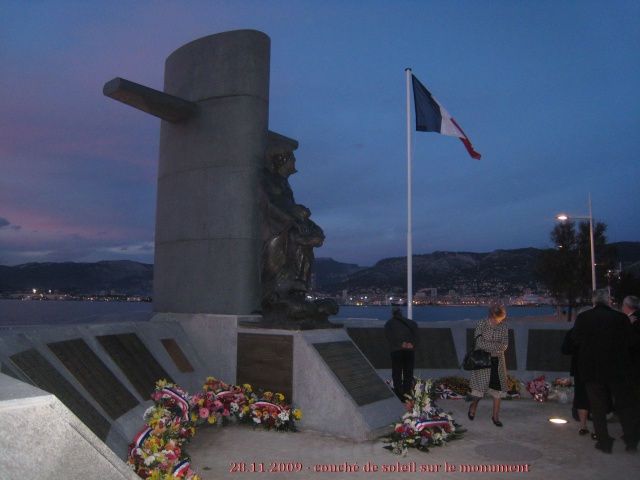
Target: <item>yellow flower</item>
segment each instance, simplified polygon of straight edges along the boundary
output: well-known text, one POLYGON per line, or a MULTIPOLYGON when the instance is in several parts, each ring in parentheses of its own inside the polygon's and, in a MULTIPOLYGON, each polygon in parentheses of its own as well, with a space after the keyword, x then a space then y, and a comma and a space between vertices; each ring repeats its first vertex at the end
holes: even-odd
POLYGON ((245 389, 247 393, 251 393, 252 392, 252 388, 250 384, 243 384, 243 388, 245 389))
POLYGON ((214 416, 209 416, 208 419, 208 423, 210 424, 214 424, 216 421, 216 417, 214 416))
POLYGON ((280 393, 276 393, 275 396, 276 399, 281 402, 282 401, 284 401, 284 395, 280 393))
POLYGON ((163 380, 159 380, 156 384, 157 388, 159 388, 161 389, 167 386, 168 383, 166 379, 161 379, 163 380))
POLYGON ((298 420, 302 417, 302 413, 301 410, 297 409, 295 409, 293 413, 294 419, 298 420))

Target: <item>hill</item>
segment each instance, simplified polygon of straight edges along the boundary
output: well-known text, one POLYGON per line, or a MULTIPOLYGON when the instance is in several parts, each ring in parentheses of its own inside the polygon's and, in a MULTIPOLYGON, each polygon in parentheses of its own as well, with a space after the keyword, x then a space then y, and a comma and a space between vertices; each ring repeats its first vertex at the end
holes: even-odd
POLYGON ((11 267, 5 266, 0 266, 0 293, 26 292, 35 289, 40 292, 46 292, 50 291, 62 294, 97 294, 101 292, 132 295, 150 296, 152 291, 153 273, 153 265, 124 260, 122 261, 104 261, 93 263, 76 263, 72 262, 56 263, 29 263, 11 267))
MULTIPOLYGON (((443 292, 454 290, 462 294, 466 292, 507 295, 512 293, 519 295, 527 288, 536 291, 542 288, 533 275, 533 268, 542 249, 526 248, 509 250, 498 250, 487 253, 459 252, 437 252, 413 256, 413 278, 414 290, 435 288, 443 292)), ((5 294, 29 292, 34 288, 38 290, 74 294, 97 294, 102 292, 119 294, 148 296, 152 295, 153 265, 127 261, 102 261, 94 263, 31 263, 15 266, 0 266, 0 294, 5 294)), ((338 262, 330 258, 316 258, 312 270, 315 289, 325 293, 339 293, 343 290, 355 291, 373 291, 404 292, 406 288, 406 256, 382 259, 372 267, 361 267, 357 265, 338 262)), ((640 278, 640 242, 618 242, 610 245, 616 248, 618 266, 640 278)))
MULTIPOLYGON (((541 250, 532 248, 513 250, 499 250, 489 253, 455 252, 437 252, 413 256, 413 281, 414 289, 437 288, 443 291, 453 290, 462 291, 493 291, 497 288, 506 294, 512 288, 520 292, 525 288, 537 288, 537 283, 532 274, 534 265, 541 250)), ((395 257, 381 260, 372 267, 358 271, 338 284, 325 286, 334 292, 345 289, 351 291, 360 291, 368 289, 375 289, 391 291, 406 291, 407 263, 406 257, 395 257)))

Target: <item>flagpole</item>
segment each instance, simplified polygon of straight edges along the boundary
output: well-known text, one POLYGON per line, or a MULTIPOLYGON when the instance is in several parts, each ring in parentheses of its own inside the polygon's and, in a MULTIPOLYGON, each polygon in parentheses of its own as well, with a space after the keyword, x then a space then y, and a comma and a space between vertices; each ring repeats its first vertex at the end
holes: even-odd
POLYGON ((407 317, 412 320, 412 315, 413 297, 412 292, 413 288, 412 271, 412 165, 411 142, 411 124, 410 101, 410 86, 411 68, 406 68, 406 73, 407 125, 407 150, 408 172, 408 181, 407 196, 408 200, 407 219, 407 317))

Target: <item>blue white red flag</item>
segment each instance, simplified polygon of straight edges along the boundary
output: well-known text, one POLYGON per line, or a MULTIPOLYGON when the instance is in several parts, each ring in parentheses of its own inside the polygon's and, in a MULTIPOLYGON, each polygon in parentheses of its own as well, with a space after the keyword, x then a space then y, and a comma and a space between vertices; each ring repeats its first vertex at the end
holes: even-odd
POLYGON ((420 82, 412 73, 412 80, 414 96, 414 102, 416 121, 416 131, 434 132, 446 135, 458 137, 462 141, 472 158, 479 160, 481 158, 481 154, 475 151, 471 143, 466 135, 457 123, 440 104, 433 96, 420 82))

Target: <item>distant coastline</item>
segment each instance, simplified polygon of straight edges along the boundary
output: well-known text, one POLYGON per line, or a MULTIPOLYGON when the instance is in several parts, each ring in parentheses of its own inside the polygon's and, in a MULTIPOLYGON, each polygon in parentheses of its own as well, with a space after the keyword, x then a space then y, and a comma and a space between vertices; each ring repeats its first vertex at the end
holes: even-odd
MULTIPOLYGON (((128 321, 148 321, 154 316, 152 302, 105 301, 24 301, 0 299, 0 328, 65 325, 87 323, 110 323, 128 321)), ((451 306, 443 308, 425 306, 414 309, 414 320, 421 322, 475 320, 486 317, 486 306, 451 306)), ((342 306, 337 316, 329 317, 333 320, 352 318, 367 319, 376 321, 388 319, 391 311, 390 306, 342 306)), ((507 307, 507 321, 535 321, 558 322, 554 307, 538 307, 513 309, 507 307)))

